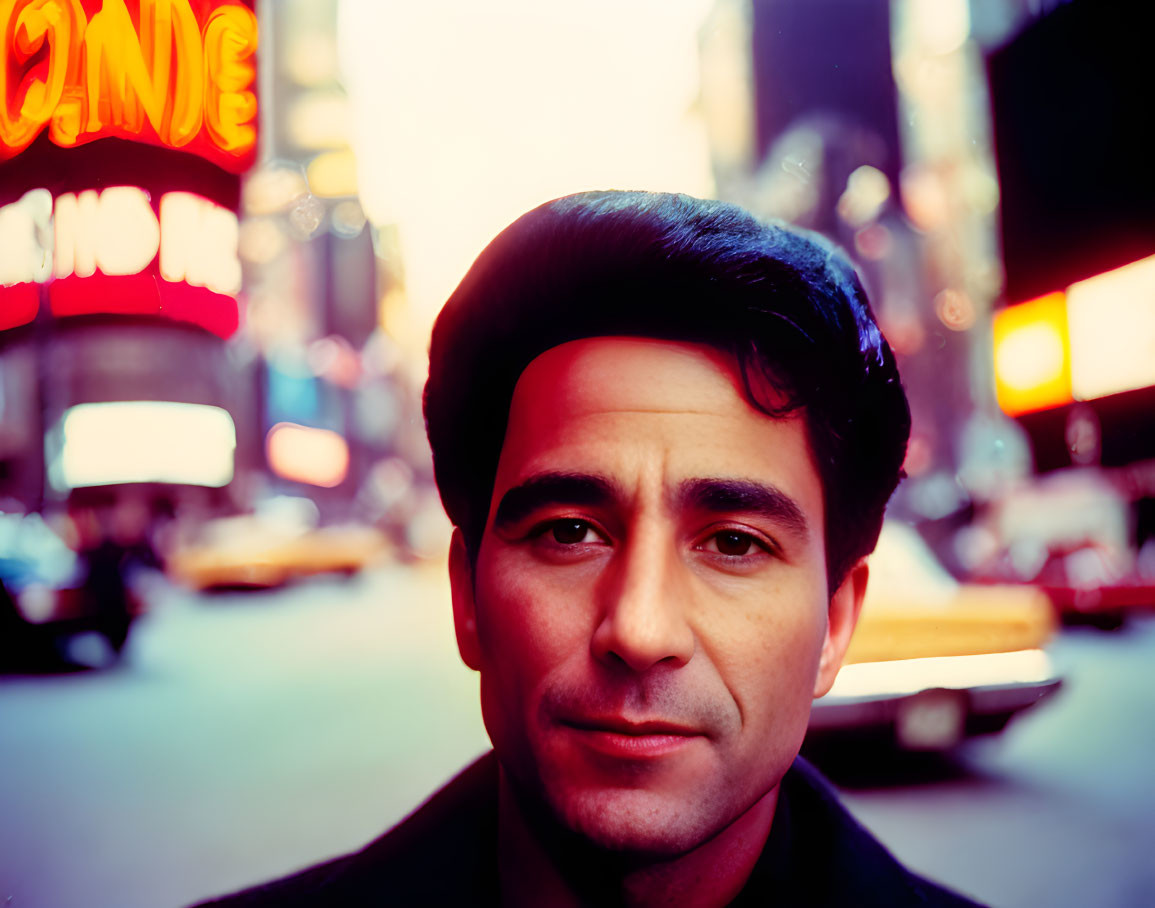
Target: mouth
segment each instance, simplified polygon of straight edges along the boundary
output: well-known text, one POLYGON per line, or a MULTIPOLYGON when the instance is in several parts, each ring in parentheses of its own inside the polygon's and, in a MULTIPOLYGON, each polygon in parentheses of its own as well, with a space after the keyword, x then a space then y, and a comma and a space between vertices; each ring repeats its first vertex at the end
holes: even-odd
POLYGON ((572 732, 580 743, 593 750, 611 757, 634 759, 651 759, 674 753, 705 737, 702 730, 662 719, 635 721, 616 716, 583 717, 563 718, 559 724, 572 732))

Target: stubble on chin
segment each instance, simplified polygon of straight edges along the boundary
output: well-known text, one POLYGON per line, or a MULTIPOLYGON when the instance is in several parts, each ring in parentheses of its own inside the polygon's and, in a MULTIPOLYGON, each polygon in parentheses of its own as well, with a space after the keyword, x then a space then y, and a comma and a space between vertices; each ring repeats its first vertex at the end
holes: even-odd
POLYGON ((536 743, 532 765, 513 768, 509 782, 525 815, 540 832, 564 844, 565 851, 592 849, 631 863, 673 858, 694 848, 724 825, 734 807, 724 764, 717 751, 728 743, 724 731, 732 717, 725 710, 716 708, 708 698, 691 699, 653 693, 632 700, 652 711, 638 712, 708 731, 690 745, 690 753, 650 760, 622 760, 589 751, 556 724, 557 715, 610 713, 624 703, 618 693, 592 693, 587 689, 556 690, 543 700, 541 737, 536 743))
POLYGON ((644 787, 575 787, 569 778, 543 778, 531 787, 521 784, 507 773, 509 788, 521 814, 541 842, 561 863, 583 860, 626 868, 675 858, 693 849, 715 832, 714 825, 681 796, 654 792, 644 787))

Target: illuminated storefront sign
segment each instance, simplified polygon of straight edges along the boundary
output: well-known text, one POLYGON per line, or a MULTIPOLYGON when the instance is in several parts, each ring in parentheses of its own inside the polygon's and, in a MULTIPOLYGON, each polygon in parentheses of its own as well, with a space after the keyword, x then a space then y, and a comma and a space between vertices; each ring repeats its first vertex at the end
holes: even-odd
POLYGON ((237 430, 229 413, 220 407, 161 401, 118 401, 80 404, 67 409, 49 435, 46 458, 50 485, 61 491, 79 487, 132 482, 178 483, 219 487, 226 485, 233 479, 237 430))
POLYGON ((0 331, 29 323, 34 319, 39 307, 39 289, 36 282, 47 281, 51 274, 51 254, 43 247, 51 233, 52 196, 44 189, 26 193, 18 202, 0 206, 0 331))
POLYGON ((1076 398, 1085 400, 1155 386, 1155 255, 1074 284, 1067 290, 1071 346, 1072 387, 1076 398))
POLYGON ((241 268, 238 256, 238 220, 235 213, 193 193, 175 191, 162 194, 155 211, 147 193, 132 185, 62 194, 53 203, 45 190, 34 190, 17 202, 0 208, 0 242, 24 254, 7 256, 0 274, 0 329, 30 322, 38 310, 38 283, 54 277, 47 291, 53 313, 59 316, 97 314, 157 315, 198 325, 226 338, 236 330, 238 318, 236 297, 241 285, 241 268))
POLYGON ((203 0, 140 0, 130 5, 123 0, 0 0, 0 161, 22 152, 46 128, 54 144, 68 148, 110 135, 193 152, 236 174, 253 162, 256 139, 255 53, 257 45, 257 20, 252 10, 238 3, 203 0))
POLYGON ((997 398, 1005 413, 1014 416, 1155 386, 1155 255, 1076 283, 1061 291, 1002 309, 994 318, 994 360, 997 398))
POLYGON ((220 293, 233 294, 240 290, 241 272, 237 255, 238 221, 236 214, 194 194, 183 192, 166 192, 159 201, 159 216, 153 211, 147 195, 136 187, 123 186, 61 195, 55 202, 55 221, 54 277, 91 277, 98 268, 104 275, 125 275, 143 272, 159 254, 159 272, 166 281, 182 281, 220 293))

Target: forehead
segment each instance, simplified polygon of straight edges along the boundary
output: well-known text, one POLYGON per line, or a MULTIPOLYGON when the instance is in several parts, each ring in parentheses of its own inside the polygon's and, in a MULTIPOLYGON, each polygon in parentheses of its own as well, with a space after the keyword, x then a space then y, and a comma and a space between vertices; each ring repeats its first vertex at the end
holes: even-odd
POLYGON ((543 352, 525 368, 514 390, 494 494, 540 471, 561 470, 604 473, 629 483, 645 475, 657 476, 667 485, 695 477, 749 478, 809 488, 798 490, 802 497, 812 498, 815 486, 820 509, 821 485, 811 456, 804 419, 800 411, 785 418, 771 418, 747 401, 738 367, 733 358, 707 345, 642 338, 604 337, 572 341, 543 352))
POLYGON ((563 406, 569 416, 608 410, 710 412, 716 409, 728 389, 742 396, 741 380, 736 366, 728 356, 708 345, 632 337, 600 337, 577 340, 549 349, 531 361, 518 380, 511 403, 511 417, 517 409, 530 411, 524 414, 547 423, 550 410, 563 406), (534 409, 548 403, 546 409, 534 409))

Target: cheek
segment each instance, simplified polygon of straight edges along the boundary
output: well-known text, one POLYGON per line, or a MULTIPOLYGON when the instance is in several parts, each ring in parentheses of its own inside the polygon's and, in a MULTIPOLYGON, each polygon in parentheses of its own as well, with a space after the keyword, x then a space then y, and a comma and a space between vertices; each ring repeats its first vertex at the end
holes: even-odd
POLYGON ((813 583, 781 580, 748 596, 741 605, 731 602, 703 618, 703 642, 742 713, 744 724, 763 724, 778 716, 793 716, 809 709, 826 626, 826 607, 819 588, 813 583))
POLYGON ((484 658, 494 675, 516 677, 522 687, 532 687, 549 671, 566 659, 588 651, 589 614, 584 586, 579 578, 557 576, 558 572, 535 571, 519 553, 506 552, 488 560, 487 568, 479 572, 477 594, 477 622, 484 658))
POLYGON ((484 559, 479 570, 476 591, 476 618, 481 651, 481 703, 484 722, 492 741, 506 763, 521 779, 533 778, 536 772, 539 704, 544 690, 560 679, 582 679, 589 652, 589 637, 583 635, 579 592, 572 583, 567 587, 545 580, 540 574, 526 569, 525 561, 507 552, 503 556, 484 559))

